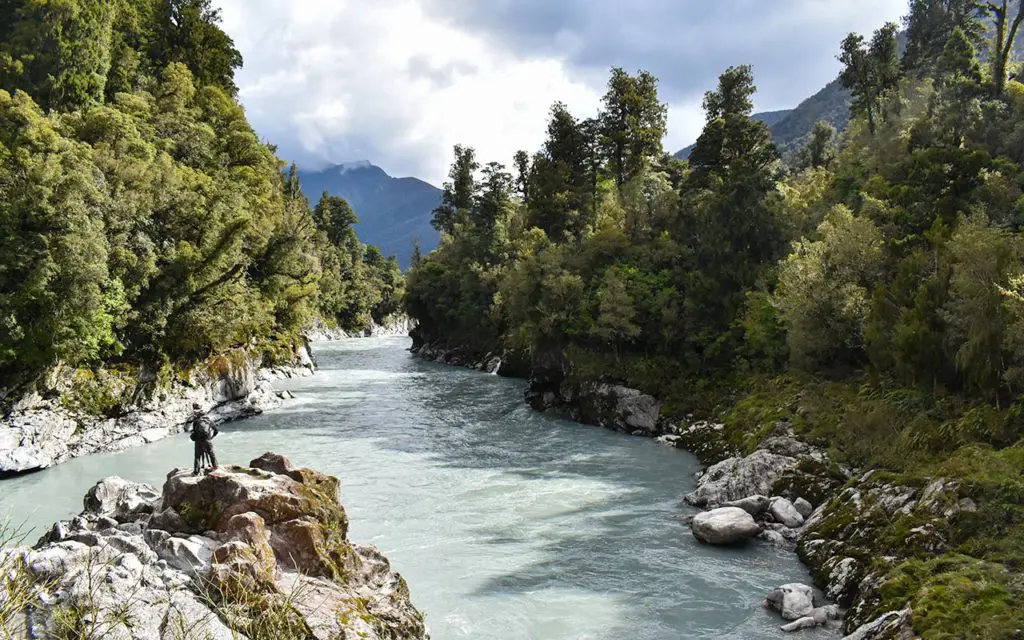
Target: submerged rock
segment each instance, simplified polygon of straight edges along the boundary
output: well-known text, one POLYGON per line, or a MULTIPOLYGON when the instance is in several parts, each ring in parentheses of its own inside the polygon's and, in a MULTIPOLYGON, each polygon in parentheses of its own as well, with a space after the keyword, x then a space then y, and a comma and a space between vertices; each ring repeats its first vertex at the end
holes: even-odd
POLYGON ((779 587, 769 592, 765 599, 766 604, 780 613, 784 620, 794 621, 809 615, 814 611, 814 602, 813 587, 797 583, 790 583, 779 587))
POLYGON ((704 543, 716 545, 727 545, 740 543, 755 537, 760 533, 761 529, 749 513, 738 507, 723 507, 696 515, 691 522, 693 536, 704 543))
POLYGON ((811 629, 827 625, 829 621, 839 619, 841 615, 840 609, 835 605, 829 605, 813 609, 810 614, 800 618, 790 623, 780 627, 783 632, 793 632, 802 630, 811 629))
POLYGON ((32 600, 15 622, 16 629, 33 628, 38 635, 60 635, 73 620, 104 629, 105 638, 140 640, 173 640, 183 628, 193 637, 241 640, 257 632, 260 637, 278 637, 277 629, 286 627, 299 636, 311 638, 427 639, 423 618, 411 602, 406 583, 375 548, 352 544, 347 538, 347 517, 338 499, 338 480, 309 469, 295 469, 281 456, 267 454, 246 467, 227 467, 201 477, 180 469, 170 473, 160 496, 152 488, 109 477, 90 490, 87 511, 71 521, 59 523, 35 548, 17 551, 19 576, 34 590, 32 600), (138 512, 137 520, 119 523, 107 513, 123 519, 138 512))

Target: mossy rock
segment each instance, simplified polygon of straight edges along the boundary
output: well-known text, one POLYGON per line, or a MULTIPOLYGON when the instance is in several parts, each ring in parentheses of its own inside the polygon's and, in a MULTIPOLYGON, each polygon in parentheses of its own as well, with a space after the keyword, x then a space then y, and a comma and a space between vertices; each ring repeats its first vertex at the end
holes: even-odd
POLYGON ((186 524, 195 532, 213 531, 221 520, 222 511, 216 502, 205 500, 196 500, 194 501, 184 501, 176 504, 174 508, 186 524))
MULTIPOLYGON (((857 619, 870 620, 885 612, 910 607, 914 612, 913 622, 915 631, 925 638, 941 640, 977 639, 992 640, 1019 638, 1024 627, 1024 603, 1020 576, 1007 571, 1003 566, 956 554, 947 554, 937 558, 909 560, 899 565, 880 582, 864 600, 871 604, 858 612, 857 619)), ((859 620, 851 620, 848 628, 859 620)))

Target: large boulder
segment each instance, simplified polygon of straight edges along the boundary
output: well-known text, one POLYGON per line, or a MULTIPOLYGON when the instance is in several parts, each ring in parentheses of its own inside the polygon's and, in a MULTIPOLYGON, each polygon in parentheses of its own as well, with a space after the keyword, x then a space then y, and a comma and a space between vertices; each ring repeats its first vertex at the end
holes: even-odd
POLYGON ((788 499, 777 497, 772 500, 769 509, 770 513, 776 521, 790 528, 797 528, 804 524, 804 518, 796 508, 788 499))
POLYGON ((740 543, 755 537, 762 531, 751 515, 740 507, 722 507, 711 511, 701 513, 694 517, 691 526, 694 537, 704 543, 716 545, 728 545, 740 543))
POLYGON ((798 497, 793 503, 794 506, 798 513, 805 519, 809 517, 813 512, 814 508, 811 503, 802 497, 798 497))
POLYGON ((758 450, 748 456, 741 458, 729 458, 709 467, 698 480, 698 485, 696 490, 686 495, 684 499, 689 504, 700 507, 713 507, 755 495, 772 495, 771 491, 774 483, 782 474, 796 466, 797 462, 795 458, 781 455, 765 450, 758 450))
POLYGON ((84 513, 110 517, 122 523, 137 520, 140 516, 158 511, 161 494, 153 487, 147 484, 128 481, 116 476, 112 476, 102 480, 87 491, 84 500, 84 513))
POLYGON ((16 566, 23 567, 32 601, 15 619, 19 635, 29 623, 37 637, 63 637, 70 612, 104 629, 104 637, 117 640, 174 640, 185 635, 216 640, 244 640, 249 637, 275 637, 282 625, 298 635, 319 640, 354 637, 371 640, 428 638, 422 616, 411 603, 407 585, 376 548, 353 545, 347 538, 347 518, 338 498, 338 480, 310 469, 293 468, 286 458, 268 453, 245 467, 226 467, 203 477, 176 470, 169 474, 161 499, 151 500, 154 489, 109 477, 91 490, 82 516, 56 524, 34 549, 17 551, 16 566), (131 513, 138 519, 119 523, 131 513))
MULTIPOLYGON (((268 471, 255 467, 222 467, 217 471, 204 476, 196 476, 186 469, 177 470, 169 476, 163 490, 163 505, 176 511, 195 533, 223 529, 233 516, 249 512, 257 514, 271 527, 308 517, 319 523, 328 523, 339 531, 342 538, 347 534, 347 516, 338 501, 338 479, 309 470, 295 470, 290 465, 277 471, 268 471)), ((258 458, 253 464, 262 463, 258 458)))
POLYGON ((661 407, 657 399, 636 389, 623 386, 604 383, 588 383, 571 392, 563 385, 562 393, 564 400, 572 404, 570 412, 574 418, 586 423, 593 424, 629 433, 638 432, 649 434, 657 433, 661 407))

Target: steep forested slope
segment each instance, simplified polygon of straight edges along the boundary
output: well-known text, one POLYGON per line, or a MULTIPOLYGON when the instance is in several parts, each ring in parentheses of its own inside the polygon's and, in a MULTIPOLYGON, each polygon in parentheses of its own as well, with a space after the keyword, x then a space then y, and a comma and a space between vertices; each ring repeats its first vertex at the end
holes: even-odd
POLYGON ((191 362, 236 345, 288 339, 318 315, 354 326, 391 311, 401 286, 397 266, 357 242, 344 201, 327 199, 311 212, 294 175, 283 175, 281 163, 252 130, 235 96, 234 71, 243 63, 230 38, 218 27, 219 15, 208 0, 6 0, 0 30, 0 386, 23 382, 59 363, 84 369, 104 365, 160 371, 173 364, 191 362))
POLYGON ((378 246, 384 255, 396 257, 403 269, 409 266, 414 245, 418 244, 424 253, 434 250, 439 242, 438 232, 431 226, 432 211, 441 201, 441 190, 419 179, 410 177, 394 178, 378 167, 367 162, 341 165, 318 172, 299 172, 303 190, 311 199, 319 198, 323 192, 344 198, 352 207, 359 219, 355 228, 362 241, 378 246))

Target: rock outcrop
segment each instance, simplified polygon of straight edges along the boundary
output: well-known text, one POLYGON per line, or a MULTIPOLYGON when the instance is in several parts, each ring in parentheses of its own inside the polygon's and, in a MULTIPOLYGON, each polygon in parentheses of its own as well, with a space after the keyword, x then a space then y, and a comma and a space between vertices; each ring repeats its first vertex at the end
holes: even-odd
POLYGON ((716 545, 730 545, 744 542, 755 537, 761 532, 761 528, 748 512, 738 507, 723 507, 707 512, 703 512, 695 516, 690 524, 694 537, 704 543, 716 545))
POLYGON ((710 467, 699 476, 697 489, 685 496, 685 501, 689 504, 700 507, 711 507, 757 495, 771 495, 775 481, 781 477, 783 473, 796 467, 797 463, 796 458, 776 454, 766 450, 758 450, 750 455, 742 458, 728 458, 710 467))
POLYGON ((601 382, 574 383, 566 378, 555 384, 536 371, 526 392, 526 400, 536 411, 553 411, 564 414, 569 418, 578 422, 602 427, 633 435, 653 437, 666 433, 661 424, 661 405, 657 399, 638 390, 621 385, 601 382))
POLYGON ((185 381, 177 381, 159 389, 154 375, 141 374, 121 391, 124 401, 118 408, 118 415, 112 417, 91 415, 67 401, 74 393, 71 382, 72 372, 60 370, 53 372, 40 390, 23 396, 0 421, 0 475, 28 472, 55 465, 74 457, 99 452, 118 451, 156 441, 181 432, 193 411, 192 403, 199 403, 216 423, 248 417, 279 406, 281 400, 272 388, 272 381, 278 378, 312 374, 315 366, 307 348, 298 347, 294 367, 262 368, 262 358, 241 349, 211 359, 193 370, 185 381))
MULTIPOLYGON (((851 634, 885 617, 895 618, 898 612, 886 612, 882 595, 890 580, 899 578, 891 571, 906 559, 940 554, 949 550, 951 529, 961 518, 973 516, 976 505, 962 497, 960 483, 940 478, 918 487, 891 484, 868 473, 857 480, 812 514, 805 525, 796 549, 828 597, 849 608, 843 629, 851 634)), ((903 626, 909 616, 901 614, 899 625, 888 618, 879 623, 878 627, 903 626)), ((898 636, 868 629, 864 638, 889 638, 898 636)))
POLYGON ((152 640, 264 638, 334 640, 338 638, 393 639, 427 639, 423 617, 412 604, 406 583, 378 550, 348 541, 346 515, 338 499, 338 480, 309 469, 294 469, 283 457, 268 453, 246 467, 227 467, 198 478, 181 469, 170 472, 161 495, 151 487, 109 477, 90 490, 80 517, 56 524, 34 548, 21 550, 5 565, 33 597, 1 636, 64 637, 72 630, 101 631, 110 640, 152 640))

